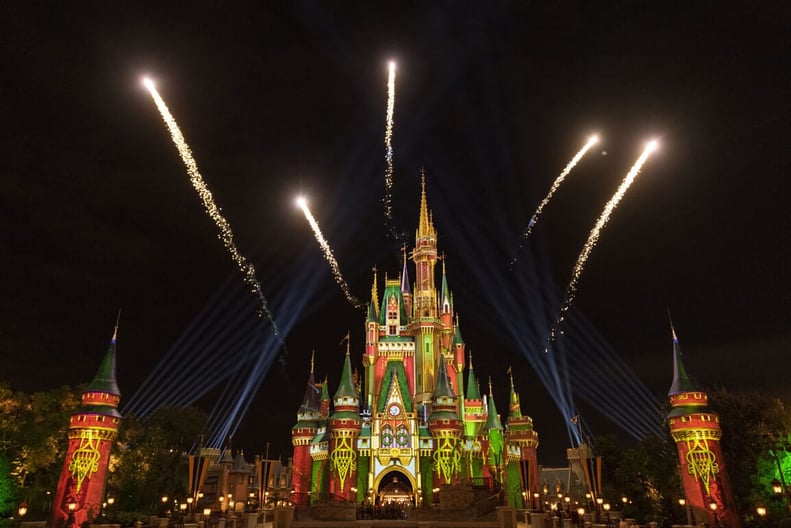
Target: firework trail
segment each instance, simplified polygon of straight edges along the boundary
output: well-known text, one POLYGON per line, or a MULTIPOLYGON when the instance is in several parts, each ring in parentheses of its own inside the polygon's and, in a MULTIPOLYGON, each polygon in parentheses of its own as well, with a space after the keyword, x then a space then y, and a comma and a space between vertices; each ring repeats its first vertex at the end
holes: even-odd
POLYGON ((392 201, 393 169, 393 153, 392 142, 395 94, 395 87, 396 65, 392 60, 389 64, 388 89, 388 95, 386 115, 385 142, 385 159, 386 163, 385 174, 385 194, 383 199, 385 216, 387 230, 392 237, 396 239, 395 230, 392 224, 392 201))
POLYGON ((357 308, 362 308, 365 306, 351 292, 349 287, 340 270, 338 262, 335 258, 331 248, 322 233, 320 227, 308 208, 306 199, 303 197, 298 197, 296 203, 302 210, 314 233, 316 239, 319 244, 326 259, 330 265, 332 273, 337 283, 350 303, 357 308))
POLYGON ((192 184, 199 195, 206 211, 215 223, 220 231, 219 236, 230 255, 243 274, 245 282, 251 287, 259 302, 258 312, 259 318, 265 315, 272 326, 273 332, 283 346, 284 344, 277 326, 262 291, 261 285, 256 276, 256 271, 252 263, 247 260, 239 251, 235 244, 232 231, 228 221, 221 213, 214 200, 211 192, 206 185, 189 148, 177 123, 150 79, 144 78, 142 84, 147 88, 161 115, 186 168, 192 184))
POLYGON ((559 326, 565 320, 565 314, 568 310, 576 295, 578 282, 587 260, 589 256, 599 239, 601 231, 609 220, 611 214, 617 206, 647 160, 650 155, 658 146, 657 141, 651 141, 646 146, 643 152, 627 174, 614 194, 605 206, 587 239, 573 269, 572 277, 567 287, 558 317, 550 332, 550 341, 554 341, 557 335, 559 326))
MULTIPOLYGON (((588 150, 599 141, 598 137, 594 135, 589 138, 587 142, 583 147, 572 159, 566 166, 553 183, 548 193, 540 203, 531 218, 526 229, 521 236, 521 241, 516 251, 517 255, 524 245, 525 242, 531 233, 536 223, 544 208, 548 203, 560 185, 571 171, 578 163, 588 150)), ((518 257, 515 255, 510 264, 512 267, 516 262, 518 257)))

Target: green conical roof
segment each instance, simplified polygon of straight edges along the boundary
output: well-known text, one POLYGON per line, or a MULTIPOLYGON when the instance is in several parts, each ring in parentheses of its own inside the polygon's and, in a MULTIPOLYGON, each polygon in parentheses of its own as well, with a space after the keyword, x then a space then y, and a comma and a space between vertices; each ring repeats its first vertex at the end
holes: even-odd
POLYGON ((694 383, 687 373, 683 363, 681 350, 678 339, 671 325, 673 340, 674 366, 673 382, 667 395, 672 395, 685 392, 692 392, 700 390, 696 383, 694 383))
POLYGON ((467 385, 466 398, 470 400, 480 400, 481 398, 478 381, 475 375, 471 358, 471 353, 469 359, 468 383, 467 385))
POLYGON ((448 376, 444 358, 440 358, 438 375, 437 376, 437 381, 435 389, 433 393, 433 399, 435 400, 440 397, 446 397, 455 398, 456 395, 452 387, 448 376))
POLYGON ((455 327, 453 341, 452 345, 463 345, 465 344, 463 339, 461 335, 459 322, 457 317, 455 327))
POLYGON ((493 429, 502 430, 503 428, 499 415, 498 415, 493 395, 491 389, 491 380, 490 383, 490 391, 488 399, 488 411, 487 420, 484 426, 485 429, 493 429))
POLYGON ((372 301, 368 303, 367 323, 368 322, 369 323, 373 322, 377 322, 377 316, 373 301, 372 301))
POLYGON ((448 287, 446 274, 445 261, 443 257, 442 277, 441 282, 441 303, 443 307, 443 311, 446 304, 450 310, 452 307, 452 301, 449 288, 448 287))
POLYGON ((351 398, 357 398, 358 396, 353 383, 351 372, 352 372, 349 353, 347 351, 345 358, 339 386, 334 396, 334 399, 344 398, 342 397, 351 398))
POLYGON ((116 332, 113 337, 101 364, 95 376, 86 389, 86 392, 101 392, 120 396, 120 392, 116 380, 116 332))

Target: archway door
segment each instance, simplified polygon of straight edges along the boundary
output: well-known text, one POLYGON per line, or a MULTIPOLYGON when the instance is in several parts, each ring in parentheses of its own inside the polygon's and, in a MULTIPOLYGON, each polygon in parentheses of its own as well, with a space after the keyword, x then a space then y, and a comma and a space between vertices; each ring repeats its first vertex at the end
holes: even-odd
POLYGON ((403 471, 393 469, 382 475, 379 481, 377 492, 379 502, 383 504, 390 503, 396 503, 405 505, 414 503, 414 492, 411 480, 403 471))

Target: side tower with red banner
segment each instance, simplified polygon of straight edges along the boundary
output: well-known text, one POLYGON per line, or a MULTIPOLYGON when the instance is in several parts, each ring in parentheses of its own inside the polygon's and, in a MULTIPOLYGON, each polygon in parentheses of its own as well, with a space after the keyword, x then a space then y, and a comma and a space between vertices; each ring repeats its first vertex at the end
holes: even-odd
POLYGON ((677 446, 680 465, 680 471, 687 503, 694 514, 696 524, 704 523, 713 527, 739 528, 741 524, 733 498, 720 443, 721 431, 718 414, 708 409, 708 395, 691 381, 682 362, 681 349, 673 329, 674 367, 674 377, 668 394, 672 408, 667 417, 671 434, 677 446))
POLYGON ((80 408, 71 416, 68 435, 68 447, 54 499, 50 528, 58 528, 68 525, 79 527, 85 521, 98 515, 102 502, 111 448, 120 424, 121 416, 117 409, 120 399, 120 394, 115 377, 116 365, 116 345, 117 325, 110 345, 96 375, 82 394, 80 408))

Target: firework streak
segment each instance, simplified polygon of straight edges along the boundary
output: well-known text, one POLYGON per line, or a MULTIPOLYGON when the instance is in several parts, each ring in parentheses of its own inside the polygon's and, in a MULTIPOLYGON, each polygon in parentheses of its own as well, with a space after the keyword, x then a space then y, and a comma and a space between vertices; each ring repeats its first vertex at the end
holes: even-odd
POLYGON ((228 221, 221 213, 199 171, 197 165, 177 123, 150 79, 144 79, 143 84, 147 88, 161 115, 186 168, 192 184, 203 202, 204 208, 219 229, 219 237, 235 263, 243 274, 245 282, 249 285, 259 301, 258 312, 259 317, 266 316, 272 327, 273 332, 280 342, 284 345, 277 326, 262 291, 261 285, 256 276, 256 271, 252 263, 247 260, 239 251, 235 244, 232 230, 228 221))
POLYGON ((386 164, 385 173, 385 194, 383 198, 386 227, 390 235, 395 239, 395 230, 392 223, 392 204, 393 166, 393 151, 392 142, 395 96, 395 86, 396 64, 392 60, 389 64, 388 89, 388 95, 386 115, 385 144, 385 160, 386 164))
POLYGON ((607 203, 591 231, 587 240, 577 260, 560 309, 558 318, 550 333, 550 340, 554 340, 557 334, 559 325, 564 321, 565 315, 576 295, 578 282, 589 256, 599 239, 602 230, 608 222, 611 215, 638 174, 651 153, 658 147, 656 141, 651 141, 646 146, 643 152, 627 174, 612 197, 607 203))
MULTIPOLYGON (((521 241, 517 249, 517 254, 522 248, 525 242, 531 233, 536 223, 544 208, 549 202, 556 191, 566 177, 591 147, 599 141, 598 137, 594 135, 590 137, 586 144, 582 148, 572 159, 554 181, 548 193, 540 203, 531 218, 527 227, 521 235, 521 241)), ((510 264, 513 266, 518 259, 515 255, 510 264)))
POLYGON ((333 276, 349 302, 357 308, 363 308, 364 306, 351 292, 349 287, 340 270, 338 262, 335 258, 331 248, 322 233, 320 227, 308 208, 306 198, 300 197, 296 199, 296 203, 302 210, 306 218, 314 233, 315 237, 321 248, 325 258, 330 265, 333 276))

